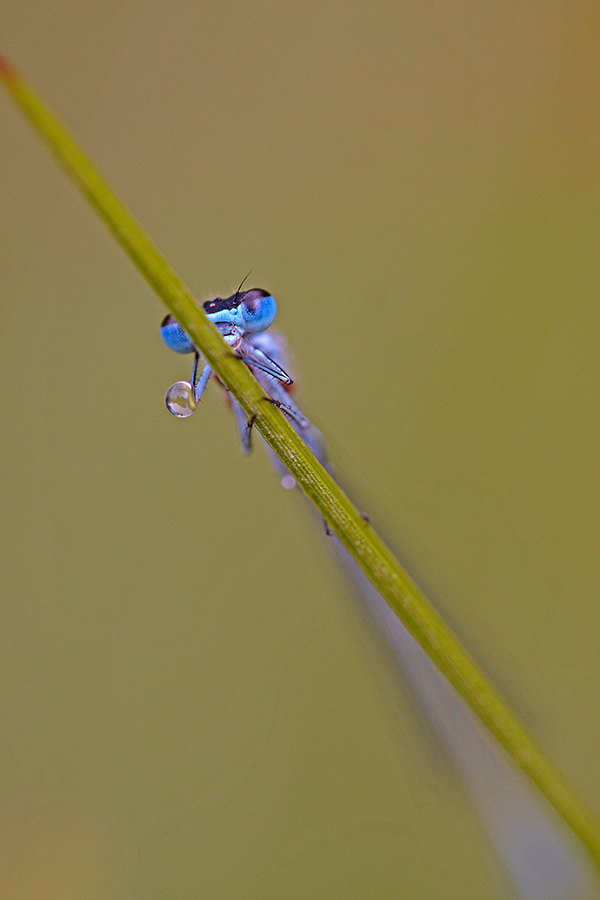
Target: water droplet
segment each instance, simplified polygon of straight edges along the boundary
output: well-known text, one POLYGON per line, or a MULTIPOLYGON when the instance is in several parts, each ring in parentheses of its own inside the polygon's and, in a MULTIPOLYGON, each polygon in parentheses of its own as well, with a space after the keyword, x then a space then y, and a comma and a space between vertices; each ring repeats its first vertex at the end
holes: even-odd
POLYGON ((191 383, 186 381, 179 381, 170 386, 165 395, 165 401, 168 411, 178 417, 188 417, 194 412, 198 405, 195 391, 191 383))

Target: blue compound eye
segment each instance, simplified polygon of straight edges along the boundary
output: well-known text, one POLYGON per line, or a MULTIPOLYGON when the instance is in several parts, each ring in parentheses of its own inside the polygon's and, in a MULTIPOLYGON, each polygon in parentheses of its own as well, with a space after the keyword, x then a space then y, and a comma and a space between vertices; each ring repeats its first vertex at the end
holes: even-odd
POLYGON ((163 341, 168 348, 176 352, 184 354, 195 352, 195 348, 189 336, 173 316, 167 315, 163 320, 160 327, 160 334, 163 341))
POLYGON ((240 311, 245 330, 251 333, 258 333, 263 331, 270 327, 276 316, 277 307, 274 297, 264 290, 260 289, 252 289, 243 293, 241 297, 240 311))

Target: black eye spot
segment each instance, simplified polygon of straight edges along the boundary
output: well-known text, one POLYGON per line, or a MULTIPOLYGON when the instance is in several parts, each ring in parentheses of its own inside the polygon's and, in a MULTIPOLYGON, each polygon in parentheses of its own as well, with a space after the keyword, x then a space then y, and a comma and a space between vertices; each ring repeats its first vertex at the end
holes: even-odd
POLYGON ((243 297, 244 302, 255 301, 270 295, 269 292, 263 289, 249 289, 248 291, 244 292, 243 297))

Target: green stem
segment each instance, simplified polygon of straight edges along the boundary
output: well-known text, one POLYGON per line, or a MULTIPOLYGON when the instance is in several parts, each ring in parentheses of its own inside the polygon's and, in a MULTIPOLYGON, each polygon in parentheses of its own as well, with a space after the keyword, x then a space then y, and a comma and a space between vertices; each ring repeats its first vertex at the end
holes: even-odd
POLYGON ((528 776, 586 846, 600 870, 600 828, 588 810, 553 764, 549 761, 377 535, 296 434, 277 408, 266 401, 262 390, 245 365, 233 356, 222 338, 201 311, 191 293, 102 178, 66 130, 9 63, 0 57, 0 75, 10 93, 149 283, 190 336, 225 386, 231 391, 249 417, 255 417, 256 426, 337 536, 423 649, 517 765, 528 776))

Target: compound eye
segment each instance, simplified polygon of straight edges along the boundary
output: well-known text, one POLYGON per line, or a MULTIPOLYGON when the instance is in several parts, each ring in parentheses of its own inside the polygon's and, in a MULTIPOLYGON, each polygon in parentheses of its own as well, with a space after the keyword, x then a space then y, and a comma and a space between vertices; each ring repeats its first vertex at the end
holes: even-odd
POLYGON ((245 292, 242 296, 240 307, 241 314, 245 328, 248 332, 255 333, 261 332, 270 327, 276 316, 277 307, 274 297, 264 290, 260 289, 252 289, 245 292))
POLYGON ((163 341, 168 348, 176 352, 184 354, 195 352, 195 348, 189 336, 173 316, 167 315, 163 320, 160 327, 160 334, 163 341))

